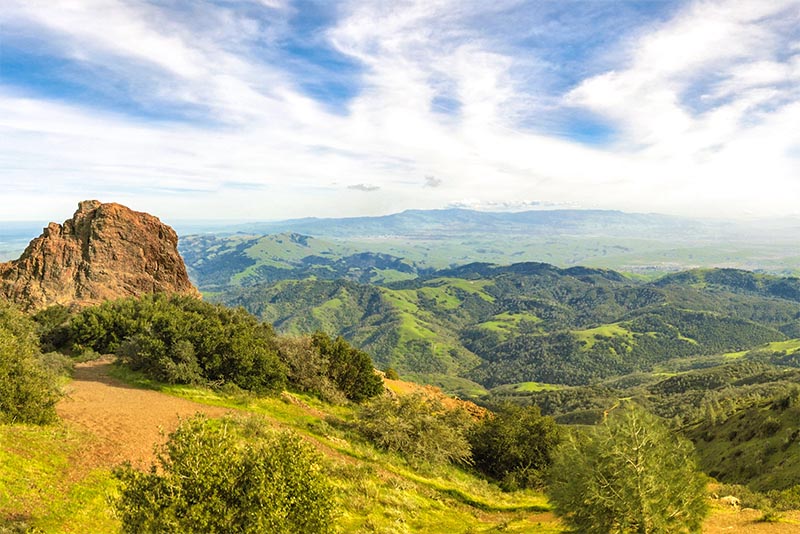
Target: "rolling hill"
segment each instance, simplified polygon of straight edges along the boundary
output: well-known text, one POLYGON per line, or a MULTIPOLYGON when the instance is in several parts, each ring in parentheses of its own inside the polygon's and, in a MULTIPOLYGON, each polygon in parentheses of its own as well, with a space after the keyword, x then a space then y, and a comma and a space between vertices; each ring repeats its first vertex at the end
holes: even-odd
POLYGON ((542 263, 524 263, 507 266, 476 264, 428 273, 411 280, 381 284, 367 284, 345 280, 308 279, 229 287, 210 296, 228 305, 241 306, 284 331, 297 333, 321 330, 339 334, 371 354, 380 367, 391 366, 408 376, 431 380, 437 375, 457 375, 488 388, 527 381, 577 385, 640 371, 649 371, 669 360, 739 351, 796 337, 800 324, 800 280, 726 269, 685 272, 652 282, 637 281, 610 270, 579 268, 562 269, 542 263))

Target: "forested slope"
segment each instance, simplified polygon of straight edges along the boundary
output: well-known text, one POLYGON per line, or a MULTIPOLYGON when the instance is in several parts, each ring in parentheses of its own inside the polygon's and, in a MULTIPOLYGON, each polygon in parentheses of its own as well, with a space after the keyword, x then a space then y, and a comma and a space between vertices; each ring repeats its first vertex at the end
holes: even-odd
POLYGON ((380 366, 392 366, 405 373, 456 374, 490 387, 511 383, 531 381, 564 384, 580 384, 648 369, 672 359, 740 351, 794 337, 800 329, 800 280, 726 269, 681 272, 653 282, 636 281, 613 271, 575 267, 564 269, 541 263, 525 263, 503 266, 480 263, 434 272, 413 279, 378 285, 339 280, 286 280, 273 284, 229 287, 211 296, 218 301, 243 307, 287 332, 325 331, 339 333, 359 347, 371 353, 380 366))

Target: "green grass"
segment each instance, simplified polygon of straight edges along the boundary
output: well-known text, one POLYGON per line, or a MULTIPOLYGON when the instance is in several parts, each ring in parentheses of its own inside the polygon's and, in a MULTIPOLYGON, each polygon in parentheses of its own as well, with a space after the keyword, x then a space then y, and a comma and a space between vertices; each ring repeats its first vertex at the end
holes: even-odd
POLYGON ((502 335, 504 338, 519 332, 521 323, 536 324, 542 321, 540 318, 533 314, 522 312, 503 312, 493 316, 491 320, 480 323, 475 326, 496 332, 502 335))
POLYGON ((115 493, 116 484, 109 470, 104 468, 87 471, 70 463, 72 455, 90 441, 91 437, 75 432, 63 424, 48 426, 8 425, 0 426, 0 533, 7 529, 38 529, 42 532, 53 533, 79 532, 84 533, 105 533, 118 531, 119 525, 108 506, 108 498, 115 493))
POLYGON ((572 332, 577 338, 585 343, 585 348, 588 349, 592 348, 599 337, 623 337, 633 341, 633 333, 616 323, 612 324, 604 325, 595 328, 583 330, 576 330, 572 332))
POLYGON ((542 383, 536 382, 525 382, 521 383, 512 385, 518 391, 527 392, 550 391, 561 389, 565 386, 562 385, 542 383))
POLYGON ((115 377, 137 387, 146 387, 194 401, 233 408, 243 413, 261 414, 277 425, 294 430, 317 445, 329 459, 332 478, 338 490, 342 513, 337 523, 342 533, 401 533, 424 532, 434 534, 449 534, 455 532, 524 532, 564 533, 560 525, 548 516, 546 520, 536 514, 550 509, 543 494, 531 491, 507 493, 468 472, 453 466, 424 466, 415 469, 399 456, 378 451, 349 430, 349 422, 353 420, 354 410, 352 406, 332 406, 308 395, 289 393, 276 397, 242 399, 195 386, 168 386, 145 379, 140 374, 117 367, 113 373, 115 377))
POLYGON ((731 360, 741 358, 751 353, 763 351, 768 352, 780 352, 787 354, 800 349, 800 339, 790 339, 788 340, 771 342, 748 350, 726 353, 722 355, 725 359, 731 360))

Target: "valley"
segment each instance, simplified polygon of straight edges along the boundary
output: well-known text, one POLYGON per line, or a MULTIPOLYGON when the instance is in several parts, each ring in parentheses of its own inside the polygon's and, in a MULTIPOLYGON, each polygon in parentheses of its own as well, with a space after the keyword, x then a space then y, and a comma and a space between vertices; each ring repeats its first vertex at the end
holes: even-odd
MULTIPOLYGON (((59 304, 25 314, 3 307, 2 336, 23 344, 25 329, 34 329, 45 355, 37 356, 67 394, 57 404, 59 420, 46 426, 8 424, 0 426, 3 441, 0 479, 10 491, 0 497, 1 527, 10 532, 106 532, 120 529, 119 509, 123 462, 132 462, 134 474, 165 453, 166 432, 178 432, 198 411, 235 428, 288 430, 312 446, 333 493, 341 532, 568 532, 548 485, 551 448, 617 419, 631 405, 645 410, 692 447, 703 477, 701 499, 710 510, 702 531, 790 532, 800 524, 800 454, 796 422, 800 408, 800 279, 771 271, 707 266, 681 270, 653 265, 648 273, 535 261, 459 262, 447 244, 459 231, 446 232, 438 249, 428 237, 405 235, 407 247, 392 237, 363 237, 376 221, 361 221, 351 230, 327 226, 332 237, 314 237, 293 231, 262 235, 221 232, 191 235, 178 242, 188 276, 198 287, 179 285, 184 295, 131 294, 70 308, 59 304), (522 432, 522 420, 537 430, 510 443, 541 443, 534 470, 492 471, 479 454, 485 444, 492 459, 502 451, 488 432, 522 432), (718 496, 735 496, 743 510, 730 513, 718 496), (491 426, 506 417, 511 426, 491 426)), ((110 255, 83 256, 89 273, 103 263, 140 281, 140 272, 112 263, 133 253, 135 245, 102 232, 85 231, 74 238, 91 240, 81 248, 118 251, 110 255)), ((42 288, 41 303, 72 286, 42 277, 19 261, 5 264, 7 278, 42 288)), ((48 230, 26 256, 48 258, 71 241, 47 241, 48 230)), ((157 271, 148 277, 186 280, 179 262, 173 275, 157 271)), ((150 245, 162 258, 175 244, 168 241, 150 245)), ((593 225, 595 214, 574 226, 582 232, 593 225)), ((82 203, 80 210, 109 210, 99 203, 82 203)), ((570 243, 570 235, 550 237, 552 243, 570 243)), ((113 207, 132 220, 145 216, 113 207)), ((26 292, 15 289, 8 298, 23 299, 26 292)), ((80 282, 73 298, 86 299, 80 282)), ((110 288, 98 277, 99 292, 110 288)))
MULTIPOLYGON (((534 404, 563 424, 594 424, 620 399, 635 399, 675 425, 696 444, 703 468, 720 481, 776 492, 790 489, 800 477, 789 458, 794 450, 791 402, 800 380, 800 279, 733 268, 696 268, 682 271, 650 269, 648 276, 586 266, 564 267, 534 262, 500 264, 481 262, 434 267, 435 259, 423 264, 399 248, 365 252, 351 241, 284 233, 257 237, 214 235, 191 236, 181 245, 191 275, 209 300, 242 307, 288 334, 322 331, 339 334, 372 355, 378 369, 396 369, 404 379, 435 385, 456 396, 494 407, 507 402, 534 404), (742 470, 742 465, 769 466, 779 475, 766 476, 762 467, 742 470), (773 414, 768 436, 762 428, 763 413, 773 414)), ((357 230, 332 229, 328 233, 341 236, 357 230)), ((560 235, 551 242, 569 243, 569 236, 560 235)), ((713 246, 704 260, 712 264, 713 246)))

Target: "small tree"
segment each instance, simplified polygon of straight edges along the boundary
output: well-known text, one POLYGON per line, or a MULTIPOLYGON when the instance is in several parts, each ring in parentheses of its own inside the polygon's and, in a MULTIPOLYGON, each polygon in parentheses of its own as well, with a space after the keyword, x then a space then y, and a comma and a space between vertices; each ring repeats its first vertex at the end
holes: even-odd
POLYGON ((315 394, 327 401, 332 403, 341 404, 346 401, 346 397, 328 376, 329 362, 314 345, 310 336, 287 336, 276 338, 278 354, 282 362, 286 365, 289 383, 298 390, 315 394))
POLYGON ((553 418, 542 416, 538 407, 534 406, 524 407, 510 404, 505 406, 493 416, 482 419, 470 436, 474 465, 478 470, 502 483, 504 487, 511 490, 519 488, 534 487, 542 484, 544 471, 550 466, 553 452, 560 440, 560 432, 553 418))
POLYGON ((120 495, 114 503, 126 533, 231 533, 320 534, 332 532, 335 513, 333 490, 322 471, 320 455, 294 433, 268 430, 265 424, 251 420, 241 425, 230 419, 215 422, 199 415, 182 423, 160 450, 158 456, 158 468, 154 464, 148 472, 138 471, 127 465, 115 470, 115 476, 121 481, 120 495))
POLYGON ((36 424, 43 424, 51 422, 56 419, 55 404, 60 397, 60 393, 55 375, 47 370, 43 364, 34 323, 26 316, 6 303, 0 302, 0 422, 20 422, 36 424))
POLYGON ((332 340, 326 333, 318 332, 312 336, 312 344, 328 364, 327 375, 336 385, 339 390, 351 401, 360 402, 380 394, 383 390, 383 379, 375 373, 372 361, 368 354, 355 348, 340 336, 332 340))
POLYGON ((654 416, 631 403, 615 411, 593 432, 574 435, 556 451, 548 493, 557 514, 568 524, 580 532, 590 534, 647 534, 699 532, 707 508, 705 500, 706 477, 696 469, 691 443, 673 433, 654 416))

